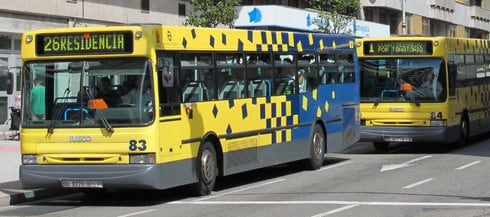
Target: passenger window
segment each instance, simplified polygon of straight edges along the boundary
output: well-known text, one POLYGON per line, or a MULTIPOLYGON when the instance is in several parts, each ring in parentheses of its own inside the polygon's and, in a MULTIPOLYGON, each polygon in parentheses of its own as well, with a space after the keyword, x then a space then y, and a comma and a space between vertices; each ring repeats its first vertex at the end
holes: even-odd
POLYGON ((216 59, 217 71, 215 75, 215 82, 218 88, 216 90, 218 100, 229 99, 242 98, 246 96, 245 91, 245 80, 244 75, 245 67, 242 54, 240 53, 216 53, 216 59))
POLYGON ((337 65, 337 61, 335 55, 336 54, 320 54, 319 57, 319 68, 320 82, 323 84, 330 84, 339 83, 340 78, 337 65))

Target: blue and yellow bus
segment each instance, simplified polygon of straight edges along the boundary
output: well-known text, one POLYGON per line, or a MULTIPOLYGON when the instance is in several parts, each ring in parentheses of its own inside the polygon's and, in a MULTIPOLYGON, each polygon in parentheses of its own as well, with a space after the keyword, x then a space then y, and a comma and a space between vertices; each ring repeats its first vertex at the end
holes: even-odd
POLYGON ((253 30, 217 29, 146 25, 136 26, 93 27, 30 31, 23 34, 22 43, 23 108, 22 113, 20 179, 24 187, 74 188, 89 192, 101 192, 106 189, 115 188, 162 189, 191 184, 199 195, 205 195, 211 192, 218 177, 289 162, 300 162, 310 169, 318 169, 323 165, 325 152, 340 151, 359 140, 359 79, 354 40, 351 36, 253 30), (29 101, 29 93, 44 94, 41 101, 29 101))
POLYGON ((368 141, 373 142, 375 147, 382 150, 388 148, 390 142, 404 142, 408 143, 423 142, 455 144, 459 145, 467 143, 469 137, 484 133, 489 131, 490 117, 489 97, 488 92, 490 85, 490 40, 459 38, 437 37, 391 37, 389 38, 369 38, 357 40, 357 50, 360 64, 361 82, 361 141, 368 141))

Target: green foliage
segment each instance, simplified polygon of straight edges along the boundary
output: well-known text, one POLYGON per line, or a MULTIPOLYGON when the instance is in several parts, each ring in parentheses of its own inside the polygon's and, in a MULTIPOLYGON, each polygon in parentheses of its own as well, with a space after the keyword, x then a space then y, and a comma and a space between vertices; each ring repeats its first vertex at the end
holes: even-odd
POLYGON ((321 32, 333 34, 351 34, 353 33, 351 28, 349 24, 353 23, 355 18, 335 13, 325 12, 320 12, 317 17, 312 20, 313 24, 316 24, 317 28, 318 31, 321 32))
POLYGON ((207 27, 215 27, 221 24, 229 27, 233 27, 234 20, 238 18, 238 15, 234 7, 239 5, 239 0, 190 0, 192 6, 194 6, 194 10, 186 19, 182 25, 188 26, 207 27))
POLYGON ((312 8, 317 10, 322 11, 340 14, 353 17, 357 16, 357 14, 360 9, 361 5, 360 0, 307 0, 308 5, 312 8))
POLYGON ((348 25, 351 23, 353 23, 356 16, 361 7, 360 0, 306 0, 310 7, 319 11, 318 16, 312 22, 317 25, 318 31, 327 33, 338 34, 351 34, 352 32, 348 25))

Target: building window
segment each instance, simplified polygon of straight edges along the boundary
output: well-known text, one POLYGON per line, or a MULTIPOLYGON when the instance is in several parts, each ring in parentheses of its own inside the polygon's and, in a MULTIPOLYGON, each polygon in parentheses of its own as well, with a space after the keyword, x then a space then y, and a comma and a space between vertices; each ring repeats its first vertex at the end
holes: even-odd
POLYGON ((181 3, 179 3, 178 6, 178 15, 181 16, 186 16, 186 5, 181 3))
POLYGON ((68 0, 65 2, 70 3, 77 3, 77 0, 68 0))
POLYGON ((4 35, 0 35, 0 49, 4 49, 9 50, 11 49, 11 38, 8 36, 4 35))
POLYGON ((293 7, 294 7, 298 8, 299 6, 299 0, 288 0, 288 6, 293 7))
POLYGON ((409 14, 407 14, 406 17, 406 33, 408 34, 412 34, 412 16, 409 14))
POLYGON ((141 0, 141 12, 145 13, 149 13, 150 8, 150 4, 149 0, 141 0))
POLYGON ((396 12, 391 12, 389 16, 390 34, 400 34, 399 30, 400 18, 398 13, 396 12))
POLYGON ((253 5, 254 4, 253 0, 242 0, 240 4, 241 5, 253 5))
POLYGON ((482 7, 482 1, 480 0, 470 0, 469 4, 471 5, 469 6, 475 6, 482 7))
POLYGON ((364 12, 365 20, 368 21, 374 21, 374 14, 373 9, 369 8, 364 7, 366 8, 364 8, 364 12))
POLYGON ((451 37, 456 37, 457 32, 456 31, 456 25, 452 24, 448 24, 448 36, 451 37))
POLYGON ((423 17, 425 18, 422 18, 422 34, 427 36, 430 35, 430 20, 431 19, 423 17))
POLYGON ((385 12, 380 12, 379 15, 379 23, 389 25, 389 22, 387 18, 388 18, 388 14, 385 12))

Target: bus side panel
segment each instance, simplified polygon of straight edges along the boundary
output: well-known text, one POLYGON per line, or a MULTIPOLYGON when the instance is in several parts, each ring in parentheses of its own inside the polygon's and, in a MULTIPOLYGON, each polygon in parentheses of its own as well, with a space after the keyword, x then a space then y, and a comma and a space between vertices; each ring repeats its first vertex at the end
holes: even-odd
POLYGON ((309 154, 308 150, 309 142, 306 138, 305 140, 297 140, 278 144, 274 144, 265 146, 261 146, 256 149, 251 148, 228 152, 224 154, 224 159, 225 171, 223 175, 229 175, 242 172, 264 167, 271 166, 307 158, 309 154), (247 156, 252 159, 256 157, 249 154, 252 153, 256 153, 257 161, 245 160, 243 156, 247 156))

